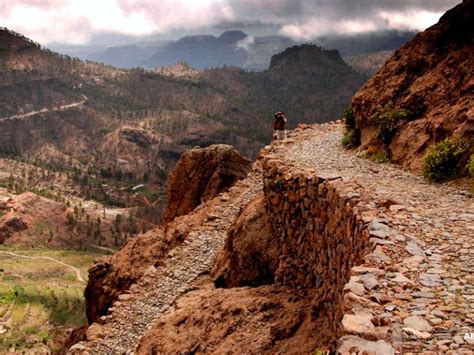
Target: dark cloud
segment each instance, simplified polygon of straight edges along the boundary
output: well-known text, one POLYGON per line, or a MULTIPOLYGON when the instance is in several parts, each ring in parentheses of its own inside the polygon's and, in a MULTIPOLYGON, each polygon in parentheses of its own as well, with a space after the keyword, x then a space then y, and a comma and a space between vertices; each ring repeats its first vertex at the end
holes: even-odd
POLYGON ((100 38, 103 32, 108 38, 115 33, 119 36, 147 37, 153 34, 159 38, 168 38, 180 34, 214 33, 225 29, 241 29, 253 35, 283 34, 296 39, 311 39, 323 35, 373 32, 391 29, 406 30, 421 30, 435 23, 441 14, 462 0, 7 0, 0 0, 0 22, 18 29, 25 34, 41 39, 70 42, 69 38, 76 38, 78 42, 89 42, 96 38, 100 38), (75 24, 81 23, 85 24, 82 32, 75 24), (53 37, 48 32, 50 27, 54 27, 53 37), (37 20, 44 17, 44 21, 37 20))

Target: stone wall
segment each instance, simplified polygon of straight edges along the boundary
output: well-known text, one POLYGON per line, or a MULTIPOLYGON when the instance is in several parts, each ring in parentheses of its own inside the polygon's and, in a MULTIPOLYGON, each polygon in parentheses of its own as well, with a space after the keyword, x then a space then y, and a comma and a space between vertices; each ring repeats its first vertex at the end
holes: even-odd
POLYGON ((278 238, 281 249, 278 266, 275 275, 275 283, 299 289, 317 289, 318 302, 331 316, 327 323, 328 327, 325 331, 331 331, 335 340, 342 334, 340 326, 344 311, 344 287, 350 277, 350 270, 352 266, 362 263, 367 250, 369 236, 367 226, 363 217, 370 209, 357 192, 357 185, 348 181, 343 181, 339 176, 319 176, 312 168, 303 171, 280 161, 277 157, 269 158, 264 161, 264 183, 265 205, 272 230, 273 238, 278 238))

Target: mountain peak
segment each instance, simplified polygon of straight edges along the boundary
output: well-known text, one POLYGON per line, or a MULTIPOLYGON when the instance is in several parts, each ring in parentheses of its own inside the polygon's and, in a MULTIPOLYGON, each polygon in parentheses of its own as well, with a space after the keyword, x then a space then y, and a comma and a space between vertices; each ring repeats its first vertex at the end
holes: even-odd
POLYGON ((237 42, 247 37, 248 37, 248 35, 242 31, 236 30, 229 30, 231 31, 226 31, 221 34, 218 38, 219 40, 229 42, 237 42))
POLYGON ((272 57, 270 65, 270 69, 276 68, 289 65, 296 65, 301 66, 307 64, 315 65, 324 64, 331 62, 346 65, 337 50, 326 50, 316 45, 310 44, 305 44, 303 45, 299 45, 288 48, 284 51, 272 57))

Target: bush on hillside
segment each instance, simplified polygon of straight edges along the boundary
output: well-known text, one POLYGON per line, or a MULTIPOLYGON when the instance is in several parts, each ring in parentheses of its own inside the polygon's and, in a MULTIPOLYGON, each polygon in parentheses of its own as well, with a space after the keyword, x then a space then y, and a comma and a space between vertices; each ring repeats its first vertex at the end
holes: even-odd
POLYGON ((471 154, 469 161, 467 165, 467 169, 471 177, 474 177, 474 154, 471 154))
MULTIPOLYGON (((469 144, 461 139, 454 137, 449 137, 442 141, 429 147, 426 152, 423 161, 423 175, 427 178, 434 181, 440 181, 452 178, 460 177, 466 170, 466 161, 464 158, 469 150, 469 144)), ((471 171, 471 161, 467 168, 471 171)))
POLYGON ((360 131, 357 129, 356 125, 354 112, 352 107, 345 110, 344 115, 345 129, 341 140, 341 144, 344 148, 348 149, 356 147, 360 144, 360 131))
POLYGON ((390 102, 381 107, 379 107, 374 114, 370 117, 370 121, 377 125, 379 129, 378 137, 387 147, 391 142, 396 133, 398 125, 400 121, 408 119, 411 114, 409 110, 401 108, 396 108, 392 102, 390 102))

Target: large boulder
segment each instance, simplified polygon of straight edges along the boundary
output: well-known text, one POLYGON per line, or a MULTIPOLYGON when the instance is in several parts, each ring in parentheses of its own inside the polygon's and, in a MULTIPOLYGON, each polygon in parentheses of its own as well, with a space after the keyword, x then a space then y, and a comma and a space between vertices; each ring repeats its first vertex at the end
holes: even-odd
POLYGON ((271 228, 265 208, 263 191, 261 192, 244 208, 230 229, 228 235, 224 249, 214 267, 211 274, 215 280, 216 287, 225 287, 256 286, 266 284, 272 284, 274 281, 274 275, 278 266, 280 251, 280 243, 279 239, 272 236, 271 228))
POLYGON ((218 144, 210 146, 206 148, 194 148, 189 150, 184 153, 174 169, 169 176, 168 183, 168 205, 163 214, 163 222, 167 222, 172 221, 175 217, 187 214, 203 202, 210 200, 222 192, 226 191, 237 181, 244 178, 250 170, 251 165, 251 161, 239 154, 237 150, 229 145, 218 144))
POLYGON ((378 110, 391 102, 394 108, 410 110, 409 117, 398 122, 396 132, 388 147, 392 160, 414 170, 419 170, 425 149, 429 146, 453 135, 472 140, 474 136, 474 107, 472 103, 474 84, 473 68, 474 64, 474 26, 474 0, 464 0, 463 2, 443 15, 438 23, 419 34, 411 41, 400 48, 386 63, 381 70, 366 83, 356 94, 353 99, 353 107, 356 119, 356 127, 360 130, 362 147, 382 145, 378 139, 378 127, 370 118, 378 110))

